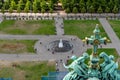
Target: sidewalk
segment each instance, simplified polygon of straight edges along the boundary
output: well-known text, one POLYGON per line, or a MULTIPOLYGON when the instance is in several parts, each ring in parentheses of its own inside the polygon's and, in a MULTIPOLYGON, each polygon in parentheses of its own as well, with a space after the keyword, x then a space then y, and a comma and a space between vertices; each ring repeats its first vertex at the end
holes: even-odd
POLYGON ((99 18, 99 20, 103 27, 110 39, 113 45, 111 45, 115 48, 116 48, 118 54, 120 55, 120 41, 116 34, 115 33, 110 25, 106 19, 107 18, 99 18))
POLYGON ((59 15, 53 19, 55 20, 56 33, 58 36, 64 35, 64 27, 63 18, 59 15))

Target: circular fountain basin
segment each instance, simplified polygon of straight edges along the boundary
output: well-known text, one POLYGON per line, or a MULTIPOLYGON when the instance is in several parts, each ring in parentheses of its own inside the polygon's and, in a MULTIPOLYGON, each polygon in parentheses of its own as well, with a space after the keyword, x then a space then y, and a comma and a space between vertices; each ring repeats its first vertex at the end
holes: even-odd
POLYGON ((67 52, 71 50, 72 50, 73 46, 70 41, 66 40, 62 40, 62 41, 63 46, 61 47, 59 47, 60 41, 61 40, 56 40, 51 42, 50 42, 48 46, 49 46, 49 50, 55 52, 67 52))

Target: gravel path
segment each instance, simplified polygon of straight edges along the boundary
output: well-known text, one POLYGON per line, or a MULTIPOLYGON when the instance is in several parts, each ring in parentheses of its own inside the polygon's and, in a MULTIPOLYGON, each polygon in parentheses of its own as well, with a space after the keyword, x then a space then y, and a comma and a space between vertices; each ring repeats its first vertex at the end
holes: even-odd
POLYGON ((55 20, 56 33, 58 36, 61 35, 59 36, 64 35, 64 29, 63 18, 59 15, 53 19, 55 20))
POLYGON ((106 19, 107 18, 99 18, 99 20, 103 27, 110 39, 112 43, 112 45, 115 49, 116 48, 117 51, 120 56, 120 40, 119 39, 113 30, 111 26, 106 19))

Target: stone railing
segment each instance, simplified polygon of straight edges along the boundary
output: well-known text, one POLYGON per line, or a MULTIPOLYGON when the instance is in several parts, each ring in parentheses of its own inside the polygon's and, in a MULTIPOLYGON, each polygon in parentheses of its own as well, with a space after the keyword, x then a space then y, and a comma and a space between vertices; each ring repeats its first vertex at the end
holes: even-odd
POLYGON ((69 13, 71 14, 61 13, 57 14, 59 13, 51 13, 53 14, 49 13, 43 13, 45 14, 39 13, 3 13, 5 14, 0 13, 0 17, 1 16, 4 18, 2 19, 9 20, 53 20, 54 18, 55 17, 59 15, 60 16, 64 18, 62 19, 69 20, 96 20, 98 18, 106 18, 110 20, 112 19, 113 20, 119 20, 120 18, 120 14, 115 14, 111 13, 105 14, 107 13, 101 14, 94 14, 96 13, 92 14, 88 13, 82 14, 77 14, 69 13))

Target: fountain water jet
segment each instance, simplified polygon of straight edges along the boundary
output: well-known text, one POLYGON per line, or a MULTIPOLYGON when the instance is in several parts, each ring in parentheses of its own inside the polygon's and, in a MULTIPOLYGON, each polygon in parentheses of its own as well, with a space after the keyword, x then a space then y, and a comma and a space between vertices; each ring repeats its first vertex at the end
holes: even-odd
POLYGON ((71 42, 67 40, 59 39, 61 40, 57 40, 50 42, 48 46, 49 46, 50 51, 57 52, 66 52, 72 50, 73 46, 71 42))
POLYGON ((63 48, 63 42, 61 38, 58 46, 59 48, 63 48))

